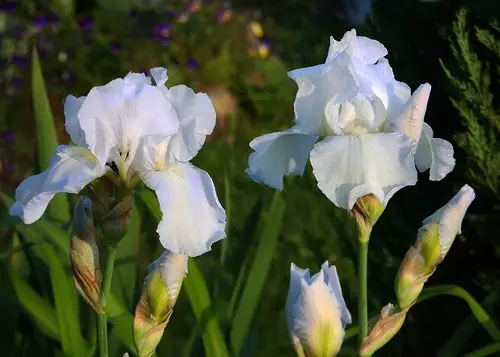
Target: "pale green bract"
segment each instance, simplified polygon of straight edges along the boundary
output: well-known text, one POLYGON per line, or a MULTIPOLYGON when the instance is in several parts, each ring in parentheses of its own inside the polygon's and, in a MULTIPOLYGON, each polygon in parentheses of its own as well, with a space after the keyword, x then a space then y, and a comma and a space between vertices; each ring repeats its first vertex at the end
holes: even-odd
POLYGON ((116 79, 105 85, 92 88, 86 97, 67 96, 65 107, 65 127, 76 146, 59 145, 48 169, 23 181, 16 190, 16 201, 9 212, 13 215, 20 216, 24 223, 33 223, 41 217, 51 199, 59 192, 77 193, 92 181, 102 176, 116 176, 118 184, 131 188, 139 182, 139 178, 157 194, 163 215, 157 231, 162 245, 171 252, 193 256, 200 255, 208 251, 213 243, 225 237, 225 212, 218 200, 213 183, 209 175, 189 162, 203 145, 206 135, 211 134, 215 125, 215 111, 208 96, 182 85, 166 88, 167 70, 163 68, 152 68, 151 73, 157 85, 152 85, 151 78, 143 74, 130 73, 122 79, 116 79))

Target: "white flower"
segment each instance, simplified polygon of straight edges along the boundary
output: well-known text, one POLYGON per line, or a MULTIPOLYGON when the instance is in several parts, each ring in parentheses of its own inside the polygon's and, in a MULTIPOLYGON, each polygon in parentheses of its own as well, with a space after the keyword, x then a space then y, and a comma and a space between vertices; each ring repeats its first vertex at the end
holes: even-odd
POLYGON ((475 198, 475 191, 468 185, 464 185, 460 190, 449 202, 423 221, 423 226, 419 229, 418 236, 420 240, 429 231, 432 235, 431 225, 437 225, 437 230, 441 252, 441 260, 444 259, 454 241, 456 235, 461 233, 461 224, 467 210, 470 205, 475 198))
POLYGON ((423 172, 429 169, 430 173, 430 180, 437 181, 443 179, 448 173, 452 171, 455 165, 455 160, 453 156, 454 152, 453 147, 448 141, 433 137, 433 130, 428 124, 424 123, 423 125, 421 138, 419 142, 415 156, 416 165, 419 171, 423 172))
MULTIPOLYGON (((421 85, 412 95, 408 86, 395 80, 391 67, 384 57, 387 53, 385 47, 377 41, 364 37, 357 37, 354 29, 346 33, 341 41, 332 40, 325 64, 294 70, 288 74, 299 85, 294 105, 296 125, 287 131, 269 134, 254 139, 249 145, 256 151, 250 155, 248 173, 253 179, 278 189, 283 189, 283 175, 302 175, 309 155, 319 188, 333 203, 342 208, 351 209, 359 197, 371 193, 385 206, 394 193, 403 187, 416 184, 415 153, 421 134, 426 107, 430 92, 430 84, 421 85), (322 142, 315 144, 319 137, 326 137, 322 142)), ((419 160, 431 160, 431 179, 442 178, 451 170, 450 159, 439 146, 449 146, 425 134, 425 140, 431 140, 431 150, 419 150, 419 160)), ((424 169, 423 163, 418 169, 424 169)))
POLYGON ((10 212, 21 217, 25 223, 31 223, 40 218, 54 194, 58 192, 76 193, 93 180, 105 174, 118 175, 122 185, 132 188, 138 177, 157 194, 164 217, 158 227, 159 238, 165 248, 175 253, 196 256, 208 251, 212 243, 225 237, 225 213, 217 198, 212 180, 206 172, 197 168, 188 162, 195 156, 215 126, 215 111, 207 95, 194 92, 186 86, 165 87, 168 72, 163 68, 155 68, 150 71, 157 84, 152 86, 150 78, 142 74, 130 73, 124 78, 114 80, 104 86, 93 88, 86 97, 75 98, 69 95, 65 104, 66 128, 76 146, 59 146, 47 170, 22 182, 16 192, 16 202, 10 212))
POLYGON ((291 273, 289 290, 286 302, 286 312, 288 328, 294 347, 298 350, 298 354, 312 357, 319 356, 335 356, 341 347, 345 332, 346 325, 351 323, 351 316, 345 304, 335 266, 330 267, 326 261, 322 266, 320 272, 311 277, 309 269, 303 270, 291 263, 291 273))

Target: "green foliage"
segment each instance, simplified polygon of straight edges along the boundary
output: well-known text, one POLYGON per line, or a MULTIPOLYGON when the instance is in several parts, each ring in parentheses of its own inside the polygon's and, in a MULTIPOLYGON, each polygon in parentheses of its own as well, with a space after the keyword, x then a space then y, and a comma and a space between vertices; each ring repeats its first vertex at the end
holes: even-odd
MULTIPOLYGON (((500 111, 495 101, 493 85, 491 78, 496 78, 500 73, 500 66, 492 70, 490 63, 485 59, 480 59, 478 53, 474 47, 467 24, 467 11, 463 9, 458 11, 456 20, 453 25, 454 39, 451 40, 451 50, 456 62, 457 70, 452 70, 441 61, 444 70, 451 83, 456 90, 456 94, 451 99, 453 105, 462 118, 465 131, 456 135, 457 144, 467 153, 468 173, 474 184, 482 187, 499 199, 500 192, 500 111)), ((483 29, 476 27, 473 32, 475 39, 481 43, 495 58, 500 64, 500 30, 496 21, 492 20, 490 24, 491 29, 483 29)))
MULTIPOLYGON (((32 58, 32 94, 34 114, 37 127, 37 147, 39 166, 43 170, 49 167, 51 158, 58 143, 55 130, 53 118, 45 86, 45 82, 43 76, 38 54, 36 48, 34 48, 32 58)), ((58 194, 51 202, 47 209, 47 213, 51 218, 65 222, 69 220, 69 209, 66 195, 58 194)))

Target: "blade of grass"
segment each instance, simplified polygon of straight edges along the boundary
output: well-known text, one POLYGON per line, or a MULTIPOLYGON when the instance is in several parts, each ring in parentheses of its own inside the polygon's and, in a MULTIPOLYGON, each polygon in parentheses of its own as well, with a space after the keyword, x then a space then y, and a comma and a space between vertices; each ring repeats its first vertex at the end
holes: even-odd
POLYGON ((239 355, 244 344, 262 293, 263 289, 269 270, 273 256, 277 246, 285 209, 285 204, 280 191, 276 191, 273 197, 269 211, 262 213, 259 224, 262 228, 258 245, 242 295, 231 326, 231 332, 230 336, 232 349, 235 355, 239 355))
MULTIPOLYGON (((48 266, 52 292, 61 339, 62 348, 64 353, 69 356, 82 356, 86 354, 87 347, 82 336, 79 318, 78 301, 78 297, 70 271, 69 266, 69 235, 66 234, 66 254, 58 254, 54 246, 49 244, 39 244, 31 248, 34 254, 48 266)), ((40 225, 35 224, 30 226, 20 225, 16 226, 18 230, 28 242, 36 244, 42 242, 53 236, 46 233, 63 234, 62 232, 55 228, 46 232, 42 229, 37 229, 40 225)))
POLYGON ((460 298, 466 302, 477 320, 478 320, 486 331, 495 342, 500 342, 500 331, 494 321, 484 309, 477 301, 477 300, 464 289, 455 285, 441 285, 427 288, 423 290, 418 299, 418 303, 437 296, 448 295, 460 298))
MULTIPOLYGON (((51 111, 39 58, 36 48, 34 46, 32 54, 32 94, 34 115, 36 124, 37 144, 38 162, 41 170, 48 168, 50 164, 50 159, 58 144, 52 111, 51 111)), ((47 207, 47 216, 59 221, 66 222, 70 220, 69 204, 66 194, 56 194, 47 207)))
POLYGON ((465 357, 484 357, 494 355, 498 356, 496 352, 500 352, 500 344, 499 342, 495 342, 480 349, 473 352, 467 354, 465 357))
POLYGON ((78 310, 74 303, 78 298, 71 274, 67 271, 53 247, 46 245, 44 248, 46 257, 49 261, 49 268, 52 285, 53 295, 57 318, 60 329, 62 348, 64 353, 69 356, 86 356, 86 347, 81 332, 78 310))
POLYGON ((228 357, 229 353, 223 337, 221 329, 213 308, 208 291, 206 282, 193 259, 189 259, 188 266, 188 275, 184 282, 184 287, 199 325, 207 357, 228 357))
MULTIPOLYGON (((472 336, 479 324, 473 314, 470 314, 459 326, 448 340, 439 350, 436 355, 438 357, 457 356, 463 354, 463 350, 469 340, 472 336)), ((481 303, 482 306, 491 311, 493 304, 497 301, 498 295, 498 291, 492 291, 481 303)))
POLYGON ((57 341, 60 341, 59 329, 54 308, 36 292, 33 288, 11 269, 4 268, 7 270, 7 277, 12 285, 13 290, 16 296, 16 300, 22 307, 29 318, 33 320, 43 333, 49 337, 57 341))

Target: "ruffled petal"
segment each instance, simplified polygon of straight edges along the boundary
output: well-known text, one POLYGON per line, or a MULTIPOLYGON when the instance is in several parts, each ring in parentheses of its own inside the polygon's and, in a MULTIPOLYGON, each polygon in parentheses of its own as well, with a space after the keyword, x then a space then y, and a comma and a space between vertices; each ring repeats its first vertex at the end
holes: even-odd
POLYGON ((415 142, 419 142, 422 130, 428 100, 430 95, 431 87, 428 83, 419 86, 405 105, 401 113, 393 117, 388 118, 390 124, 388 128, 392 131, 398 131, 412 138, 415 142))
POLYGON ((288 175, 302 175, 310 152, 318 137, 306 134, 296 127, 284 131, 267 134, 256 138, 250 143, 250 147, 256 151, 249 156, 249 166, 245 172, 255 181, 263 183, 273 188, 282 190, 283 186, 283 176, 288 175))
POLYGON ((454 152, 453 146, 448 141, 437 138, 433 138, 433 132, 431 127, 427 124, 423 122, 423 128, 421 137, 415 155, 415 162, 417 167, 420 172, 430 169, 430 180, 435 181, 439 181, 452 171, 455 165, 455 160, 453 156, 454 152))
POLYGON ((86 98, 85 96, 79 97, 75 97, 72 95, 68 95, 65 102, 64 106, 65 124, 65 128, 71 139, 77 146, 86 147, 85 134, 80 125, 78 117, 78 114, 86 98))
POLYGON ((29 177, 22 182, 17 188, 15 197, 16 201, 10 210, 10 215, 20 216, 24 223, 29 224, 33 223, 41 217, 47 206, 56 193, 62 192, 69 193, 77 193, 84 187, 93 180, 103 175, 104 172, 96 162, 96 159, 90 151, 84 148, 61 145, 57 147, 54 155, 52 156, 49 168, 43 172, 37 175, 29 177))
POLYGON ((162 67, 156 67, 150 69, 151 76, 152 76, 157 86, 163 86, 166 82, 168 80, 167 69, 162 67))
POLYGON ((159 88, 148 84, 150 79, 142 75, 130 73, 123 79, 116 79, 104 86, 95 87, 90 91, 78 113, 78 118, 82 129, 85 133, 86 142, 90 150, 94 153, 103 168, 110 156, 111 150, 115 148, 123 153, 128 151, 132 156, 141 137, 149 135, 171 135, 177 132, 179 125, 175 111, 159 88))
POLYGON ((358 61, 363 64, 375 64, 380 59, 386 56, 388 53, 387 49, 378 41, 362 36, 357 36, 355 28, 344 34, 343 38, 339 41, 337 41, 332 37, 330 37, 330 47, 326 61, 328 62, 335 59, 342 52, 347 51, 354 61, 358 61))
POLYGON ((220 204, 216 194, 214 185, 208 173, 189 163, 180 163, 168 166, 162 171, 141 172, 141 176, 145 184, 156 192, 162 213, 162 219, 157 230, 162 244, 165 248, 174 253, 187 255, 193 257, 203 254, 210 250, 213 243, 225 237, 225 229, 226 217, 225 212, 220 204))
POLYGON ((368 193, 374 193, 385 206, 396 191, 406 186, 415 184, 417 180, 417 175, 414 163, 414 155, 415 145, 411 139, 400 133, 371 133, 360 136, 354 135, 330 137, 315 145, 310 156, 314 174, 318 182, 318 186, 321 190, 333 203, 342 208, 352 209, 356 199, 368 193))
POLYGON ((206 136, 211 134, 216 124, 216 112, 209 97, 204 93, 196 93, 190 88, 184 85, 180 85, 173 87, 166 91, 166 95, 176 112, 180 125, 180 129, 178 133, 172 137, 169 150, 169 155, 176 160, 185 162, 191 160, 198 152, 203 145, 205 141, 206 136))
POLYGON ((294 104, 296 122, 311 135, 323 135, 327 134, 324 129, 325 115, 325 111, 327 103, 334 104, 341 104, 355 97, 359 91, 358 85, 350 69, 347 56, 341 56, 336 62, 312 67, 299 69, 289 72, 288 75, 297 82, 298 88, 294 104))

